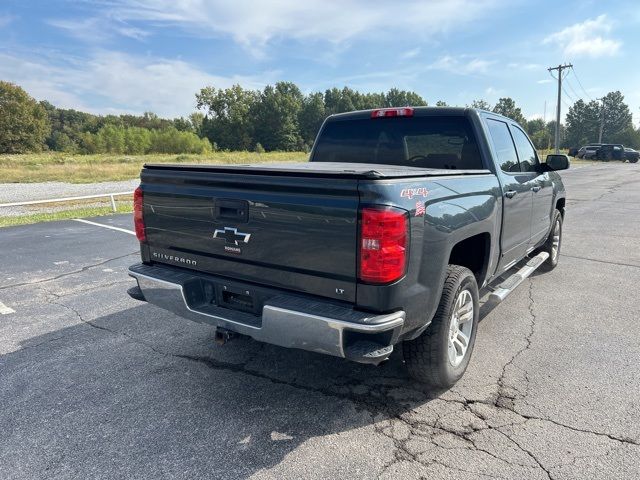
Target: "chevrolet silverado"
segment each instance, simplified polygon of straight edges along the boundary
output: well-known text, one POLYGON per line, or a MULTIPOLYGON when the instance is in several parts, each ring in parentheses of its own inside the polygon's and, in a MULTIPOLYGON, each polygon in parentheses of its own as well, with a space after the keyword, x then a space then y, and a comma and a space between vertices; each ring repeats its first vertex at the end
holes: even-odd
POLYGON ((188 319, 213 325, 220 344, 235 334, 247 335, 258 341, 337 356, 359 362, 377 364, 387 359, 397 345, 402 344, 402 355, 411 378, 442 389, 453 385, 465 372, 474 346, 479 318, 479 290, 488 292, 490 302, 499 302, 537 268, 553 269, 558 263, 565 206, 565 190, 558 172, 570 166, 566 155, 550 155, 542 162, 525 132, 515 121, 487 111, 465 108, 402 107, 353 112, 329 116, 321 127, 308 162, 246 165, 145 165, 134 198, 134 223, 141 250, 141 263, 131 266, 128 273, 138 281, 128 294, 188 319))

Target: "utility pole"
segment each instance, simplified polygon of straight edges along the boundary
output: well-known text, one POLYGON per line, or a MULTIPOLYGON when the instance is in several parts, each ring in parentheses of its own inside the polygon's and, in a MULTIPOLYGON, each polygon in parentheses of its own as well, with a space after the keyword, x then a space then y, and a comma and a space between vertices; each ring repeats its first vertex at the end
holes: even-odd
POLYGON ((555 70, 559 71, 558 72, 558 78, 557 76, 558 84, 557 102, 556 113, 555 138, 555 153, 559 153, 560 124, 561 110, 561 102, 562 82, 562 78, 563 70, 567 69, 572 67, 572 64, 566 64, 562 65, 558 65, 557 67, 551 67, 547 69, 550 73, 555 70))
POLYGON ((595 100, 602 101, 601 111, 600 118, 600 123, 599 132, 598 143, 602 143, 603 131, 604 126, 605 110, 605 97, 601 98, 598 98, 595 100))

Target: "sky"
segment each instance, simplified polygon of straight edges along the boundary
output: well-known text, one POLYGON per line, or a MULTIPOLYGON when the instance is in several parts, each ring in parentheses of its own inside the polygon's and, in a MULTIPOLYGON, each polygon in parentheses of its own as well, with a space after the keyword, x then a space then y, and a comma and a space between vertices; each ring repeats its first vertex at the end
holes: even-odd
POLYGON ((305 93, 346 86, 365 92, 381 92, 394 87, 416 91, 432 105, 441 99, 451 105, 465 105, 478 98, 493 104, 502 96, 512 97, 528 118, 554 118, 558 85, 546 68, 567 62, 574 64, 564 80, 563 115, 577 98, 587 101, 620 89, 631 109, 636 125, 640 124, 640 1, 413 0, 99 0, 1 0, 0 5, 0 79, 19 84, 38 100, 45 99, 58 106, 103 114, 154 112, 165 117, 185 116, 195 110, 195 93, 207 84, 221 89, 236 84, 257 89, 280 80, 295 82, 305 93))

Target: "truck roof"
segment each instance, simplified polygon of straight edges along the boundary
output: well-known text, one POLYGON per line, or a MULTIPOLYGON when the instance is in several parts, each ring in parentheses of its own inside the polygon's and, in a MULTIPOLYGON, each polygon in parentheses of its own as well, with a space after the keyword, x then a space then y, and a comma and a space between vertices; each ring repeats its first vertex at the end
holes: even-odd
POLYGON ((372 109, 352 111, 330 115, 327 119, 327 121, 337 120, 356 119, 370 118, 373 111, 397 108, 412 108, 414 112, 414 116, 467 116, 471 114, 475 114, 484 113, 514 121, 514 120, 490 111, 471 107, 449 107, 427 106, 422 106, 414 107, 408 106, 406 107, 388 107, 372 109))

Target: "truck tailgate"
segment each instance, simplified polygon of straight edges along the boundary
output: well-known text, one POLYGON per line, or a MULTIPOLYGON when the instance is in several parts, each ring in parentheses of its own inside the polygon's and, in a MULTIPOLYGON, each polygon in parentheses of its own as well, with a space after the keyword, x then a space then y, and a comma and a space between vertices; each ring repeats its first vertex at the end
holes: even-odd
POLYGON ((351 302, 355 301, 356 283, 357 221, 359 199, 357 178, 333 178, 307 174, 290 176, 276 174, 253 174, 250 170, 226 171, 207 170, 197 171, 182 168, 152 167, 144 168, 141 176, 144 199, 144 217, 147 238, 146 251, 149 260, 227 277, 351 302))

